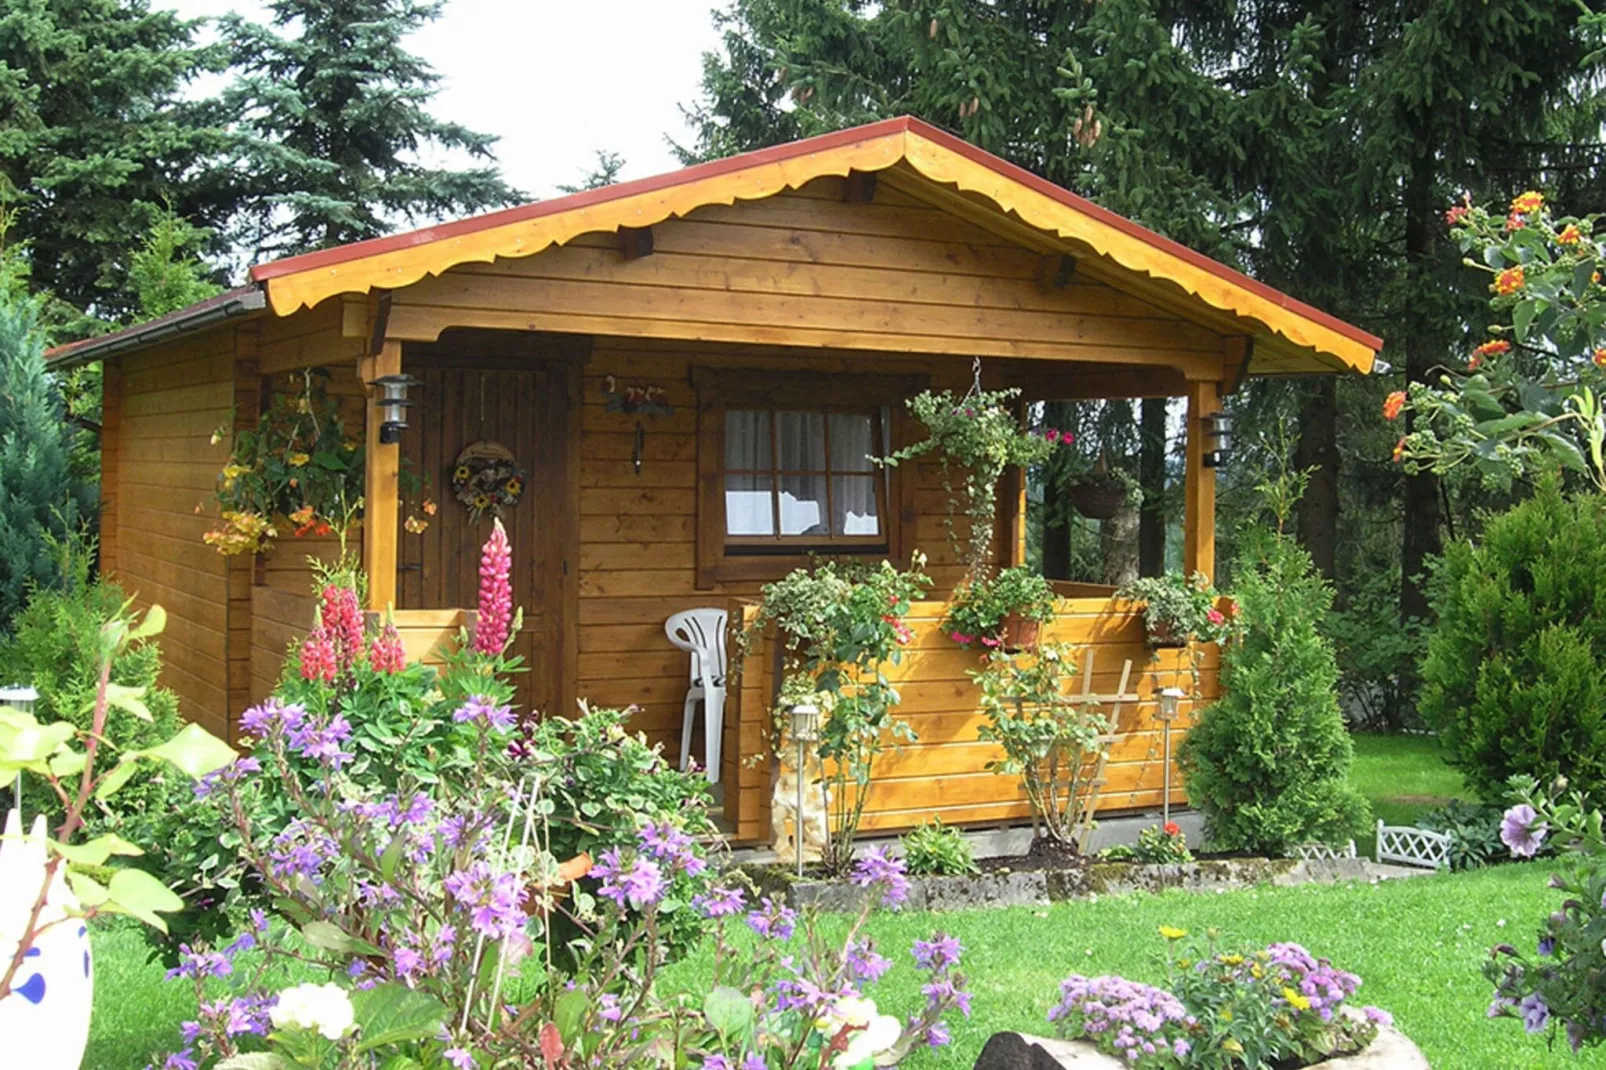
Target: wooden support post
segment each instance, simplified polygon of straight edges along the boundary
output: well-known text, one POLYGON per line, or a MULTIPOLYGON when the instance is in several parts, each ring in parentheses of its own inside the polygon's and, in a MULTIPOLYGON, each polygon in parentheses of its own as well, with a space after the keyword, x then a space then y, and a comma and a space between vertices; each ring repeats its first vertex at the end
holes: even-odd
POLYGON ((368 577, 368 608, 382 611, 393 607, 396 598, 398 541, 400 444, 380 444, 381 411, 379 405, 380 389, 371 384, 379 377, 401 373, 401 342, 386 339, 374 355, 364 362, 364 380, 367 387, 364 514, 363 523, 363 565, 368 577))
POLYGON ((1221 410, 1220 384, 1213 381, 1190 381, 1188 385, 1188 409, 1186 433, 1185 512, 1184 537, 1184 570, 1189 574, 1200 571, 1213 581, 1215 572, 1215 469, 1204 467, 1205 439, 1203 419, 1221 410))

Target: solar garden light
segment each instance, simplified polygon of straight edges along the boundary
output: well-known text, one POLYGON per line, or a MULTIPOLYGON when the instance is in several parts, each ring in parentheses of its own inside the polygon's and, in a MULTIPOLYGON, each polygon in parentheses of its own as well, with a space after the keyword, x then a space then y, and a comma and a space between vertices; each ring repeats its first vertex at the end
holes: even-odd
MULTIPOLYGON (((9 707, 21 713, 31 715, 39 696, 37 690, 30 686, 19 685, 0 688, 0 707, 9 707)), ((14 792, 15 806, 20 820, 22 813, 21 795, 22 777, 20 770, 14 782, 14 792)))
POLYGON ((807 745, 818 741, 820 728, 820 712, 817 706, 811 703, 802 703, 790 706, 790 728, 797 754, 797 795, 794 816, 794 848, 797 876, 802 879, 804 864, 803 838, 804 834, 804 805, 807 745))
POLYGON ((407 428, 406 409, 416 404, 407 397, 409 388, 422 385, 422 381, 405 374, 395 374, 378 377, 373 382, 382 392, 377 402, 381 416, 379 439, 380 444, 394 444, 400 441, 402 432, 407 428))
POLYGON ((1215 468, 1223 466, 1232 450, 1232 416, 1225 412, 1218 412, 1201 417, 1201 427, 1206 439, 1202 453, 1202 465, 1207 468, 1215 468))
POLYGON ((1170 824, 1169 808, 1170 804, 1172 765, 1171 728, 1179 713, 1180 700, 1187 694, 1181 689, 1173 686, 1162 689, 1158 694, 1159 704, 1158 718, 1162 723, 1162 730, 1164 754, 1164 765, 1163 770, 1164 784, 1162 806, 1164 823, 1170 824))

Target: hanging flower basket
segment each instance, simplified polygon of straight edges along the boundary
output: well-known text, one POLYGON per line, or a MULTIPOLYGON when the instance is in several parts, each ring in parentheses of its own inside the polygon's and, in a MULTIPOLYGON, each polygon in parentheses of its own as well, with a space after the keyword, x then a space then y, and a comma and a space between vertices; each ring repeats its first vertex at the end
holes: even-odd
POLYGON ((1100 520, 1109 519, 1117 515, 1128 500, 1128 488, 1117 480, 1107 478, 1072 484, 1067 491, 1071 503, 1081 515, 1089 519, 1100 520))
POLYGON ((1038 648, 1041 625, 1040 621, 1023 617, 1017 612, 1011 612, 1002 619, 999 636, 1003 649, 1009 653, 1032 652, 1038 648))
POLYGON ((1187 636, 1178 632, 1174 622, 1170 620, 1160 620, 1152 623, 1146 623, 1146 631, 1148 643, 1151 647, 1158 649, 1173 649, 1186 647, 1188 642, 1187 636))

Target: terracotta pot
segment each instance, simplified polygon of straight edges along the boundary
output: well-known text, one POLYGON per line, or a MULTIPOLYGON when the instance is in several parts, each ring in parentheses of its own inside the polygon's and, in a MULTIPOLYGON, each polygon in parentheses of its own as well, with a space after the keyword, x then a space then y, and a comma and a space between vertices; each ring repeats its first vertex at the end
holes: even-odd
POLYGON ((1095 480, 1072 485, 1066 490, 1071 503, 1081 515, 1090 519, 1104 520, 1113 517, 1121 510, 1127 499, 1127 488, 1122 484, 1112 480, 1095 480))
POLYGON ((1187 646, 1187 637, 1177 635, 1171 621, 1162 621, 1151 627, 1146 625, 1149 644, 1157 648, 1181 648, 1187 646))
POLYGON ((1036 650, 1039 642, 1040 621, 1023 619, 1018 613, 1012 612, 1003 619, 1000 626, 999 638, 1005 652, 1014 653, 1036 650))
MULTIPOLYGON (((572 884, 576 881, 588 875, 593 867, 593 859, 587 852, 583 852, 560 864, 558 868, 558 880, 554 883, 546 886, 544 890, 556 902, 566 897, 572 884)), ((543 888, 540 882, 533 882, 528 886, 530 895, 528 901, 527 914, 534 916, 543 913, 541 905, 543 888)))

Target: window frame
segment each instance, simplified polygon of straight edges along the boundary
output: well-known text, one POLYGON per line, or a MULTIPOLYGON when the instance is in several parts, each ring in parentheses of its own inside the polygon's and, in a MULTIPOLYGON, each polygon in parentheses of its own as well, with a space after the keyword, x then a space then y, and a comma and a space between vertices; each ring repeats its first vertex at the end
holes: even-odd
MULTIPOLYGON (((809 563, 811 556, 860 554, 900 560, 907 556, 906 533, 914 531, 914 479, 903 479, 901 466, 886 469, 886 479, 876 481, 882 533, 877 536, 728 536, 725 499, 726 413, 731 410, 875 412, 884 408, 888 452, 906 442, 906 400, 926 387, 930 377, 919 375, 899 376, 785 372, 748 368, 696 368, 691 369, 698 414, 696 549, 696 588, 706 590, 725 582, 771 581, 809 563)), ((778 472, 779 459, 772 439, 771 472, 778 472)), ((777 432, 771 415, 771 434, 777 432)))

